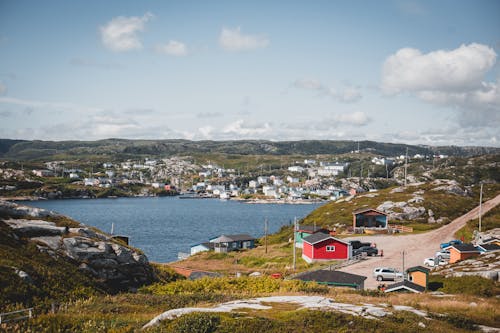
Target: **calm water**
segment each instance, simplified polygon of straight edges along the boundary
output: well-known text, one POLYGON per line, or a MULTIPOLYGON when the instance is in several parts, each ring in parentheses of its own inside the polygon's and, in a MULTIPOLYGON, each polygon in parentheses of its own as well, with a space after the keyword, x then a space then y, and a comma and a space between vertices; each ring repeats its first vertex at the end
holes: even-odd
POLYGON ((252 204, 245 204, 234 201, 221 201, 217 199, 186 199, 182 200, 176 197, 149 198, 87 199, 40 201, 30 202, 29 205, 54 211, 61 213, 89 226, 94 226, 109 233, 113 222, 115 234, 129 235, 131 245, 142 249, 151 261, 162 262, 168 262, 177 260, 177 252, 189 252, 191 245, 206 242, 210 238, 223 234, 234 234, 247 233, 257 238, 264 235, 264 222, 267 218, 270 233, 278 231, 281 226, 293 223, 294 217, 303 218, 319 205, 252 204))

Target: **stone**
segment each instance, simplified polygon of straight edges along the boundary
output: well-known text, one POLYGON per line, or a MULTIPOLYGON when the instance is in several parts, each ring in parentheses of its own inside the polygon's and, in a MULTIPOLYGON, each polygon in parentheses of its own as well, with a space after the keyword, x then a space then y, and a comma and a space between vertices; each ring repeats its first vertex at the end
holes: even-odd
POLYGON ((429 217, 433 217, 434 216, 434 212, 430 209, 429 208, 428 213, 429 217))
POLYGON ((427 326, 422 322, 419 322, 418 325, 419 327, 424 328, 427 326))
POLYGON ((29 274, 21 270, 17 269, 15 269, 15 273, 25 282, 30 284, 34 283, 33 282, 29 274))

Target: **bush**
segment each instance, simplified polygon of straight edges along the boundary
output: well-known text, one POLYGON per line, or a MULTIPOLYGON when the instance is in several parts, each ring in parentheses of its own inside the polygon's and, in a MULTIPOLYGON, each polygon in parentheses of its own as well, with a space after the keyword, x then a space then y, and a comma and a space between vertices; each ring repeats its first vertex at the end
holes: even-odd
POLYGON ((441 292, 452 294, 465 294, 486 297, 492 297, 500 294, 500 285, 492 280, 477 276, 473 276, 451 277, 447 278, 437 275, 430 275, 429 289, 443 291, 441 292))
POLYGON ((219 315, 211 313, 197 312, 184 315, 179 318, 171 323, 168 327, 172 332, 185 333, 211 333, 216 331, 219 324, 221 320, 219 315))

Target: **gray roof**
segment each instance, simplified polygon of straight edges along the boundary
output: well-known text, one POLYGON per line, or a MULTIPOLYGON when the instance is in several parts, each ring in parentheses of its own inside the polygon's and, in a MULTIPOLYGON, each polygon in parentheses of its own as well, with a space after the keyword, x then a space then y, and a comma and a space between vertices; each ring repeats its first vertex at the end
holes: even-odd
POLYGON ((334 239, 342 243, 348 244, 348 242, 333 237, 329 234, 324 233, 320 232, 318 232, 304 238, 303 237, 303 241, 308 243, 311 244, 315 244, 323 241, 329 239, 329 238, 334 239))
POLYGON ((320 283, 337 284, 343 285, 348 284, 361 285, 367 277, 349 273, 339 271, 321 270, 316 270, 318 271, 307 272, 298 276, 295 278, 304 281, 315 281, 320 283))
POLYGON ((389 285, 385 290, 385 292, 392 292, 396 291, 405 290, 411 291, 417 293, 423 292, 425 291, 425 287, 423 287, 412 282, 407 280, 405 280, 400 282, 389 285))
POLYGON ((302 231, 314 233, 320 231, 328 231, 324 228, 319 226, 309 225, 299 225, 298 228, 299 231, 302 231))
POLYGON ((255 240, 255 238, 247 234, 238 234, 234 235, 222 235, 216 238, 211 240, 210 242, 215 243, 222 243, 240 241, 244 241, 255 240))
POLYGON ((457 244, 450 246, 461 252, 479 252, 479 250, 473 245, 469 243, 465 244, 457 244))
POLYGON ((480 247, 486 251, 495 251, 500 250, 500 246, 494 243, 489 243, 491 244, 482 244, 477 247, 480 247))
POLYGON ((419 265, 420 266, 416 266, 408 268, 407 271, 408 272, 420 271, 428 274, 430 271, 431 270, 427 268, 419 265))

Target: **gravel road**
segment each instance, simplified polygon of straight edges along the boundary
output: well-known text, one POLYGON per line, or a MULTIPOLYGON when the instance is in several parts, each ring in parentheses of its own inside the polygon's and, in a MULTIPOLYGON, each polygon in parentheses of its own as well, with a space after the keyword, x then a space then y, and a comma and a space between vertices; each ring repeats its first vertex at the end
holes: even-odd
MULTIPOLYGON (((404 251, 404 267, 406 268, 418 265, 423 265, 423 260, 428 257, 433 257, 435 253, 439 250, 439 244, 454 238, 454 233, 464 226, 467 221, 478 218, 479 206, 441 228, 426 233, 406 235, 381 235, 361 236, 353 238, 347 238, 347 240, 357 239, 368 242, 375 243, 378 249, 383 251, 383 257, 371 257, 358 263, 340 269, 340 271, 366 276, 365 285, 365 289, 374 289, 378 286, 378 282, 372 277, 372 272, 375 267, 393 267, 402 271, 403 265, 403 249, 404 251)), ((500 195, 482 204, 482 215, 500 203, 500 195)))

